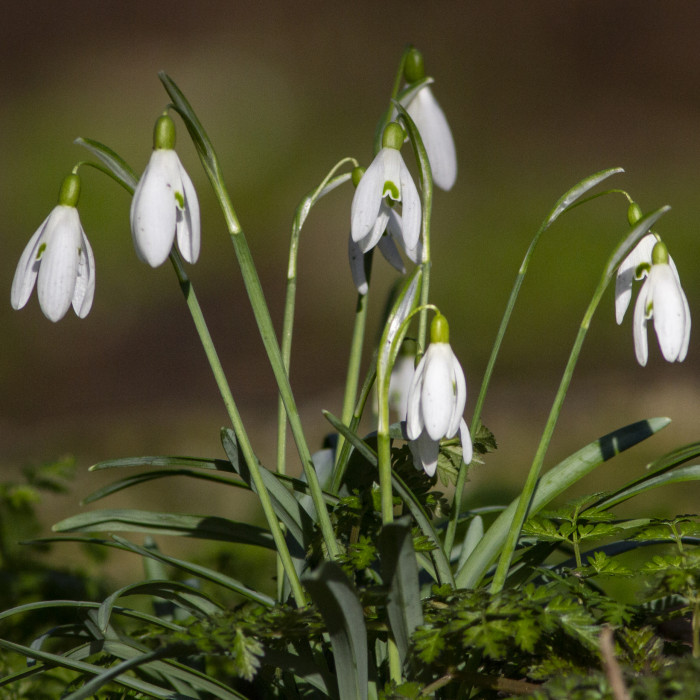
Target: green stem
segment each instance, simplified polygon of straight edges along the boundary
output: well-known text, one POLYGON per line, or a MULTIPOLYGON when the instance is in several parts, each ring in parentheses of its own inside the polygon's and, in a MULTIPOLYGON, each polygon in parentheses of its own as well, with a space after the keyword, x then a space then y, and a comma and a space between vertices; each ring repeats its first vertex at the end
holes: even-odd
POLYGON ((295 600, 300 607, 306 605, 306 597, 298 577, 281 528, 258 468, 258 461, 248 437, 226 378, 192 285, 185 271, 183 262, 175 247, 171 253, 170 258, 202 344, 244 457, 249 468, 281 562, 289 581, 295 600))
MULTIPOLYGON (((540 237, 560 215, 580 203, 580 197, 596 185, 611 175, 622 171, 618 168, 599 172, 579 182, 559 199, 534 236, 522 261, 502 318, 483 377, 473 414, 470 430, 472 437, 477 433, 481 425, 481 413, 495 365, 511 316, 532 257, 540 237)), ((462 464, 458 474, 450 518, 445 537, 445 548, 448 558, 451 553, 461 510, 468 465, 462 464)))
POLYGON ((491 593, 499 593, 504 586, 514 551, 536 487, 546 452, 548 448, 585 339, 593 316, 606 289, 624 256, 652 226, 669 207, 664 207, 644 217, 615 250, 608 262, 582 320, 539 444, 527 478, 519 499, 515 513, 501 553, 491 586, 491 593))
POLYGON ((318 518, 318 522, 329 558, 334 559, 339 553, 339 549, 303 429, 272 322, 249 246, 226 189, 217 157, 210 140, 187 100, 177 86, 166 74, 161 72, 159 76, 177 111, 183 119, 197 150, 201 162, 213 188, 223 214, 239 265, 244 283, 257 324, 287 415, 318 518))
MULTIPOLYGON (((357 399, 357 394, 368 311, 368 293, 358 294, 356 306, 350 352, 347 371, 341 419, 345 425, 349 425, 352 419, 357 399)), ((336 465, 338 464, 343 450, 344 437, 340 434, 336 450, 336 465)), ((371 250, 367 255, 369 256, 366 267, 368 285, 370 280, 370 273, 373 254, 371 250)))

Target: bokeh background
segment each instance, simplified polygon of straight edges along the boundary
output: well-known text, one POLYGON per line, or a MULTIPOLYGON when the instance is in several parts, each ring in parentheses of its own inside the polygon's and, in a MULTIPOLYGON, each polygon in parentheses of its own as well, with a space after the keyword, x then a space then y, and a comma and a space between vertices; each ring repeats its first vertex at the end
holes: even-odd
MULTIPOLYGON (((700 185, 700 5, 692 1, 576 0, 445 2, 174 2, 24 0, 5 4, 0 29, 0 234, 5 248, 0 263, 2 346, 0 353, 0 465, 10 479, 22 465, 74 454, 78 475, 71 494, 45 502, 46 525, 79 510, 78 500, 105 481, 86 468, 101 459, 156 453, 223 457, 218 435, 227 418, 169 264, 154 271, 137 261, 130 241, 127 194, 96 170, 84 167, 80 214, 97 260, 97 291, 91 315, 81 322, 71 313, 55 326, 42 316, 35 295, 21 313, 10 310, 9 293, 14 267, 28 239, 55 203, 60 180, 88 153, 72 143, 80 135, 109 144, 140 173, 150 154, 152 125, 167 101, 156 72, 166 69, 187 95, 218 149, 232 198, 249 240, 276 323, 280 324, 288 239, 295 205, 343 155, 371 159, 373 128, 386 103, 401 52, 409 41, 423 50, 436 94, 450 120, 458 149, 460 176, 452 192, 435 196, 433 298, 451 321, 453 346, 465 366, 470 392, 469 415, 515 273, 534 231, 561 194, 587 174, 618 165, 627 171, 611 185, 627 189, 646 212, 668 203, 674 207, 658 226, 677 264, 693 313, 700 309, 699 257, 700 185)), ((610 251, 626 232, 626 204, 615 195, 568 214, 542 239, 514 315, 484 412, 484 421, 496 434, 500 450, 472 472, 471 498, 501 501, 523 480, 581 318, 610 251)), ((602 469, 581 488, 597 491, 630 478, 664 450, 700 438, 700 340, 694 331, 687 361, 681 365, 666 364, 651 337, 649 366, 640 369, 634 359, 630 317, 616 327, 610 290, 595 318, 546 464, 550 465, 610 429, 650 416, 666 414, 675 420, 663 433, 602 469)), ((346 256, 351 189, 329 195, 313 212, 304 228, 292 380, 314 449, 327 431, 320 409, 339 413, 355 298, 346 256)), ((203 255, 191 274, 242 413, 264 463, 274 459, 276 395, 223 221, 182 126, 178 149, 199 191, 203 212, 203 255)), ((191 483, 175 481, 113 497, 106 505, 242 516, 247 506, 191 483)), ((692 483, 629 506, 645 514, 697 511, 699 488, 692 483)), ((370 339, 376 331, 385 291, 396 276, 383 260, 376 261, 370 339)))

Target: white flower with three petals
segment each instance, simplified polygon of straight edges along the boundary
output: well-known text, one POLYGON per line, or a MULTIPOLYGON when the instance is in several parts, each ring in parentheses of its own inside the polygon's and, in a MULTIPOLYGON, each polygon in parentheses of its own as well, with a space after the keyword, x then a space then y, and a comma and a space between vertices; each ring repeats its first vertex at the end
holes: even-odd
POLYGON ((403 143, 404 133, 400 125, 393 122, 386 127, 383 137, 383 146, 358 183, 351 206, 351 238, 365 253, 377 245, 390 224, 392 208, 386 200, 401 204, 402 212, 399 226, 395 227, 395 231, 399 231, 405 250, 417 250, 421 229, 421 203, 418 191, 398 149, 403 143))
POLYGON ((79 194, 80 182, 76 173, 66 178, 62 187, 59 202, 39 227, 25 248, 17 266, 11 289, 11 305, 15 310, 25 307, 36 283, 40 307, 47 318, 55 322, 61 319, 72 305, 77 316, 83 319, 90 311, 93 301, 95 289, 95 262, 91 247, 82 227, 76 206, 79 194))
POLYGON ((677 272, 671 265, 666 246, 660 241, 654 245, 652 256, 652 264, 646 280, 639 293, 634 310, 633 331, 636 357, 640 365, 645 366, 648 358, 647 321, 653 318, 655 331, 663 357, 670 362, 682 362, 685 358, 688 350, 691 326, 691 319, 687 299, 679 280, 677 272))
POLYGON ((177 154, 174 150, 174 125, 169 116, 163 114, 155 125, 154 148, 148 164, 136 188, 131 206, 130 219, 133 241, 138 258, 156 268, 168 259, 175 239, 184 259, 191 264, 197 261, 200 249, 200 211, 195 189, 177 154))
POLYGON ((422 467, 429 476, 434 476, 437 466, 440 439, 452 439, 459 431, 463 454, 463 461, 467 464, 472 461, 473 451, 470 434, 463 416, 467 395, 466 382, 462 368, 447 340, 447 323, 443 316, 437 314, 431 325, 431 343, 415 371, 408 394, 406 425, 406 432, 417 469, 422 467))

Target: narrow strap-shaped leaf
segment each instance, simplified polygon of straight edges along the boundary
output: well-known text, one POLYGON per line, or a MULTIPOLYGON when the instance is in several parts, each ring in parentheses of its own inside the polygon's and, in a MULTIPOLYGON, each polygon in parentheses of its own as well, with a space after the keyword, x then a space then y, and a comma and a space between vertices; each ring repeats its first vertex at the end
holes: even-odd
POLYGON ((231 473, 235 471, 228 460, 218 459, 208 459, 178 456, 146 456, 142 457, 132 457, 101 461, 90 467, 89 471, 95 471, 105 469, 129 467, 183 467, 222 471, 231 473))
POLYGON ((603 510, 608 509, 620 503, 658 487, 670 484, 687 482, 700 480, 700 465, 692 465, 674 469, 674 470, 651 476, 642 481, 636 482, 626 487, 603 499, 595 504, 595 510, 603 510))
POLYGON ((99 159, 104 165, 106 169, 103 171, 111 176, 129 192, 133 193, 138 183, 138 177, 130 166, 117 154, 112 149, 101 143, 92 139, 80 137, 75 140, 75 143, 83 146, 99 159))
POLYGON ((239 478, 234 478, 216 473, 194 469, 180 468, 165 468, 160 470, 139 473, 116 481, 99 488, 91 493, 80 502, 84 505, 95 502, 120 491, 152 481, 172 477, 185 477, 207 481, 243 489, 250 491, 250 487, 239 478))
POLYGON ((368 659, 367 634, 362 606, 352 585, 338 564, 331 562, 324 562, 318 569, 303 578, 303 582, 316 606, 320 612, 326 625, 332 646, 340 700, 366 700, 368 696, 368 659))
MULTIPOLYGON (((302 557, 310 544, 313 533, 313 522, 309 514, 278 477, 278 476, 258 463, 257 468, 263 483, 269 494, 275 514, 285 525, 289 534, 295 539, 301 551, 296 553, 297 557, 302 557)), ((222 438, 222 443, 227 455, 237 449, 234 431, 224 427, 221 432, 222 438)), ((241 478, 255 491, 257 491, 248 466, 243 459, 237 465, 241 478)))
POLYGON ((257 526, 220 517, 165 513, 132 509, 105 509, 85 512, 65 519, 52 527, 55 532, 130 531, 191 537, 253 545, 273 549, 274 545, 270 532, 257 526))
MULTIPOLYGON (((176 681, 184 681, 194 691, 206 692, 220 700, 238 700, 246 697, 231 688, 192 668, 171 660, 161 660, 172 655, 186 653, 187 649, 184 645, 165 647, 146 652, 123 642, 111 641, 104 642, 103 651, 123 659, 123 661, 103 671, 65 699, 68 700, 86 700, 108 683, 118 679, 127 671, 140 667, 168 680, 174 686, 176 681)), ((169 697, 178 697, 171 694, 169 697)))
MULTIPOLYGON (((650 437, 671 422, 668 418, 653 418, 632 424, 608 434, 589 444, 558 464, 541 477, 532 498, 528 514, 532 516, 548 503, 599 465, 623 451, 650 437)), ((457 574, 456 583, 459 588, 472 588, 479 584, 488 569, 498 556, 504 543, 519 501, 517 497, 496 519, 457 574)))
MULTIPOLYGON (((84 673, 94 676, 104 673, 104 667, 69 658, 67 655, 61 655, 39 650, 34 650, 27 646, 19 644, 0 638, 0 647, 29 658, 40 660, 52 667, 60 667, 80 673, 84 673)), ((172 698, 172 691, 141 680, 136 677, 124 674, 117 677, 113 680, 126 687, 146 694, 156 698, 172 698)), ((2 686, 8 678, 3 678, 0 682, 2 686)))
POLYGON ((127 585, 114 592, 103 601, 98 610, 97 619, 98 627, 104 632, 107 628, 112 611, 117 600, 122 597, 133 595, 147 595, 166 599, 196 615, 200 614, 209 615, 222 611, 222 607, 211 600, 211 598, 199 590, 181 582, 165 580, 151 580, 127 585))
POLYGON ((423 616, 419 583, 419 574, 412 540, 410 520, 406 517, 384 526, 380 532, 378 543, 381 556, 381 566, 384 585, 388 586, 387 613, 402 665, 405 663, 411 636, 417 627, 423 623, 423 616))

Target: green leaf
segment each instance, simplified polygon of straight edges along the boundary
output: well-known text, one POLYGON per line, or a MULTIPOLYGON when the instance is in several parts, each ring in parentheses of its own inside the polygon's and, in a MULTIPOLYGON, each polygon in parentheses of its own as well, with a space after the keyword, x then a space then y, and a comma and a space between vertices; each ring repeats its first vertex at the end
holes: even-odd
POLYGON ((190 457, 176 456, 146 456, 142 457, 133 457, 102 461, 91 466, 89 471, 95 471, 105 469, 131 467, 178 467, 195 468, 233 473, 235 472, 231 464, 228 460, 216 459, 206 459, 190 457))
POLYGON ((423 624, 423 617, 416 557, 412 542, 410 521, 407 517, 385 525, 380 532, 378 543, 381 555, 382 575, 384 585, 388 587, 388 596, 386 605, 387 613, 402 665, 405 661, 411 636, 417 627, 423 624))
POLYGON ((87 138, 80 137, 75 140, 75 143, 84 147, 94 155, 104 164, 105 168, 98 168, 109 175, 126 189, 129 193, 133 193, 138 183, 138 177, 130 166, 115 152, 105 145, 97 141, 87 138))
POLYGON ((219 517, 164 513, 132 509, 106 509, 86 512, 67 518, 52 527, 55 532, 129 531, 191 537, 259 546, 274 550, 274 544, 268 531, 260 527, 219 517))
POLYGON ((319 568, 304 577, 303 582, 325 622, 332 645, 340 700, 368 700, 368 662, 367 633, 365 625, 363 608, 352 585, 338 565, 331 562, 324 562, 319 568))
MULTIPOLYGON (((103 651, 124 661, 104 670, 81 688, 68 696, 65 700, 86 700, 106 684, 115 680, 119 682, 126 677, 125 672, 139 667, 166 680, 170 684, 177 686, 179 681, 186 683, 191 692, 206 692, 220 700, 237 700, 245 697, 226 685, 203 673, 183 664, 170 660, 161 660, 166 656, 186 653, 187 649, 182 645, 175 645, 145 652, 140 648, 121 641, 106 640, 103 646, 103 651)), ((172 691, 166 696, 157 696, 173 698, 172 691)))
MULTIPOLYGON (((534 493, 529 511, 530 516, 535 514, 548 503, 586 475, 599 465, 651 436, 669 424, 669 418, 653 418, 632 424, 608 434, 589 444, 558 464, 542 476, 534 493)), ((499 554, 505 540, 518 503, 517 497, 491 526, 466 562, 458 572, 455 580, 458 588, 471 588, 477 586, 499 554)))
MULTIPOLYGON (((289 533, 299 544, 301 552, 296 555, 301 557, 310 545, 313 535, 313 523, 311 517, 276 474, 267 469, 259 463, 258 468, 262 480, 269 494, 276 515, 286 526, 289 533)), ((238 455, 238 449, 235 434, 231 429, 223 428, 221 432, 223 447, 230 459, 234 462, 232 455, 238 455)), ((248 465, 241 459, 237 465, 241 478, 250 486, 252 490, 256 491, 248 465)))
POLYGON ((578 199, 595 186, 612 175, 624 172, 623 168, 611 168, 599 172, 585 178, 575 185, 560 198, 546 220, 545 226, 549 226, 563 213, 572 207, 578 199))
POLYGON ((202 592, 181 582, 165 580, 155 581, 151 580, 146 582, 139 582, 122 587, 106 598, 99 607, 97 618, 97 623, 102 632, 106 632, 114 605, 119 598, 132 595, 146 595, 166 599, 195 615, 210 615, 219 612, 222 608, 202 592))
POLYGON ((176 477, 187 477, 212 482, 247 490, 251 488, 238 478, 231 478, 224 475, 184 468, 164 469, 157 471, 144 472, 124 478, 101 487, 84 498, 81 503, 86 504, 93 503, 117 492, 155 480, 163 478, 176 477))
POLYGON ((597 509, 608 509, 620 503, 658 487, 670 484, 687 482, 700 480, 700 465, 694 465, 674 469, 657 475, 647 475, 642 479, 637 480, 626 486, 620 489, 613 494, 599 501, 593 506, 597 509))

